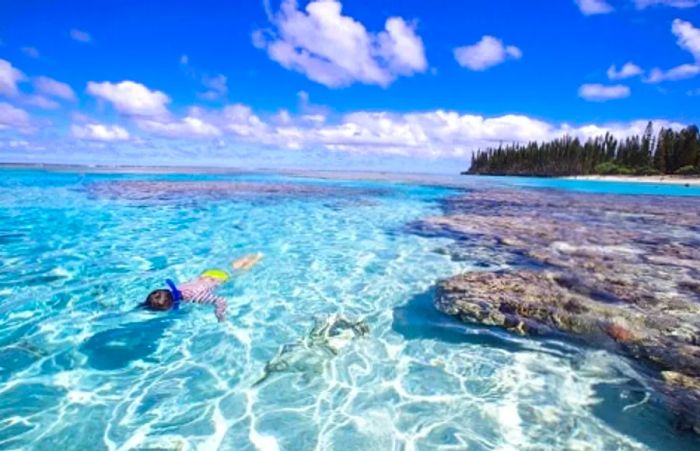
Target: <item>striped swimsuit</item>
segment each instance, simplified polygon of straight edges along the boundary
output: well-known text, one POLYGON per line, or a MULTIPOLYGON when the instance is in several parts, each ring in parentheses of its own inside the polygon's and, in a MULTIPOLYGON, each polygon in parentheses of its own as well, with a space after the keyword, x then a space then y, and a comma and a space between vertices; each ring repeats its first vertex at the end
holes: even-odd
POLYGON ((183 302, 202 304, 214 304, 215 308, 215 315, 220 322, 225 320, 225 316, 227 305, 226 299, 220 296, 215 295, 213 291, 216 287, 223 283, 223 281, 213 277, 201 276, 184 283, 177 287, 181 293, 183 302))

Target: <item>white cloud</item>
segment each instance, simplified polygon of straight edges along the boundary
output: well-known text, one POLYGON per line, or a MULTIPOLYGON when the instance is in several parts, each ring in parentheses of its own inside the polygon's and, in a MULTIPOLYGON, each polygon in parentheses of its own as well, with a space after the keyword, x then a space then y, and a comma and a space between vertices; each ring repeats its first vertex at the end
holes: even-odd
MULTIPOLYGON (((609 132, 618 139, 636 135, 642 135, 649 121, 648 119, 641 119, 623 123, 617 122, 599 125, 595 124, 591 124, 575 127, 565 124, 561 125, 556 132, 559 136, 566 134, 577 137, 583 140, 603 135, 609 132)), ((655 129, 666 128, 670 128, 676 130, 683 128, 686 124, 664 120, 652 120, 655 129)))
MULTIPOLYGON (((397 155, 423 159, 458 158, 467 159, 472 151, 506 142, 548 141, 566 134, 584 139, 609 132, 618 137, 623 137, 641 133, 646 125, 647 119, 623 123, 573 125, 552 123, 523 115, 513 114, 493 117, 442 110, 403 113, 358 111, 346 114, 331 121, 328 117, 316 118, 311 114, 300 113, 294 115, 285 110, 263 119, 247 105, 235 104, 218 109, 191 108, 184 117, 153 117, 131 116, 132 123, 141 130, 141 137, 131 137, 125 127, 100 124, 79 114, 74 115, 71 131, 76 138, 92 141, 117 141, 143 142, 156 137, 175 138, 192 142, 196 140, 220 147, 222 142, 239 144, 238 148, 265 148, 277 149, 344 152, 367 155, 397 155)), ((29 115, 7 104, 0 104, 0 127, 30 128, 29 115)), ((654 120, 656 126, 680 128, 682 124, 654 120)))
POLYGON ((190 64, 190 59, 188 55, 182 54, 179 61, 183 71, 186 75, 202 83, 202 85, 207 89, 203 92, 197 92, 197 97, 204 100, 213 101, 224 99, 228 93, 227 78, 224 74, 210 75, 202 71, 190 64))
POLYGON ((91 35, 87 32, 76 29, 71 29, 69 33, 71 38, 76 41, 84 43, 89 43, 93 40, 92 39, 91 35))
POLYGON ((33 81, 35 89, 38 93, 62 99, 64 100, 75 101, 76 97, 74 92, 71 87, 67 84, 45 76, 35 77, 33 81))
POLYGON ((44 109, 56 109, 61 106, 55 101, 44 96, 40 95, 28 95, 20 98, 21 102, 28 105, 44 109))
POLYGON ((465 156, 475 149, 497 145, 501 142, 523 142, 548 140, 568 134, 584 139, 609 131, 617 136, 626 136, 643 131, 647 121, 638 121, 632 124, 592 125, 573 127, 565 124, 557 125, 522 115, 508 115, 493 117, 457 113, 453 111, 437 110, 429 112, 398 114, 383 112, 356 112, 344 116, 338 124, 308 128, 292 127, 274 129, 278 140, 293 143, 300 148, 319 146, 331 150, 367 153, 371 152, 386 153, 424 157, 454 157, 465 156))
MULTIPOLYGON (((305 114, 291 115, 286 110, 280 119, 280 114, 271 115, 269 122, 257 115, 248 105, 234 104, 219 110, 202 110, 193 108, 184 119, 174 119, 170 122, 137 122, 142 129, 156 136, 219 139, 228 135, 232 141, 275 148, 339 151, 364 154, 389 154, 425 158, 467 157, 473 150, 496 145, 502 142, 522 142, 551 140, 566 134, 584 139, 610 132, 619 137, 641 133, 646 125, 646 119, 629 123, 572 125, 552 123, 517 114, 491 117, 442 110, 408 113, 372 112, 360 111, 347 114, 332 123, 310 120, 305 114), (198 120, 196 127, 190 127, 194 119, 198 120), (198 132, 194 130, 210 130, 206 132, 198 132)), ((668 122, 656 122, 657 126, 668 126, 668 122)))
POLYGON ((648 77, 644 81, 648 83, 658 83, 666 81, 677 81, 692 78, 700 74, 700 29, 696 28, 689 22, 678 19, 675 19, 672 24, 672 32, 677 38, 677 44, 685 50, 689 51, 694 57, 697 62, 682 64, 667 70, 663 70, 657 67, 651 70, 648 77))
POLYGON ((8 61, 0 58, 0 95, 3 95, 13 97, 19 94, 17 84, 26 80, 26 76, 8 61))
POLYGON ((579 8, 581 12, 585 15, 589 15, 604 14, 610 13, 615 9, 604 0, 575 0, 575 2, 579 8))
POLYGON ((700 4, 700 0, 634 0, 635 5, 639 9, 643 9, 652 6, 667 6, 677 8, 689 8, 694 7, 700 4))
POLYGON ((379 49, 378 50, 379 55, 387 62, 389 67, 394 73, 402 75, 410 75, 416 72, 422 72, 426 70, 427 66, 427 62, 423 45, 421 38, 416 34, 414 28, 406 23, 402 18, 392 17, 387 20, 385 26, 386 32, 379 33, 378 38, 379 49))
POLYGON ((171 101, 167 95, 160 91, 151 90, 143 85, 132 81, 123 81, 119 83, 101 82, 101 83, 90 81, 87 86, 87 92, 96 97, 107 101, 111 103, 117 111, 128 116, 156 117, 167 116, 168 112, 166 105, 171 101))
POLYGON ((267 141, 266 137, 271 133, 267 124, 259 117, 255 114, 249 106, 241 104, 228 105, 223 109, 222 114, 223 126, 227 131, 240 137, 255 138, 264 142, 267 141))
POLYGON ((228 92, 227 81, 227 77, 221 74, 214 76, 210 76, 204 75, 202 78, 202 83, 208 90, 202 93, 198 93, 198 97, 207 100, 217 100, 225 97, 228 92))
POLYGON ((627 97, 630 95, 630 91, 629 87, 622 85, 583 84, 579 89, 578 93, 580 97, 590 101, 596 101, 600 102, 615 99, 619 99, 627 97))
POLYGON ((688 51, 695 57, 696 61, 700 62, 700 29, 696 28, 689 22, 678 19, 675 19, 672 24, 672 32, 678 38, 677 42, 679 46, 688 51))
POLYGON ((252 36, 254 45, 267 51, 270 58, 286 68, 303 73, 310 79, 329 87, 344 87, 356 82, 388 86, 399 76, 405 76, 424 71, 428 68, 422 41, 413 28, 400 17, 390 17, 385 24, 385 30, 378 33, 368 32, 362 23, 342 14, 342 4, 335 0, 315 0, 306 5, 305 11, 298 10, 296 0, 284 0, 279 13, 273 16, 272 20, 275 30, 255 31, 252 36))
POLYGON ((477 43, 473 45, 460 47, 454 49, 454 55, 459 65, 477 71, 482 71, 498 64, 502 63, 507 59, 519 59, 523 56, 520 49, 514 46, 504 46, 501 40, 491 36, 486 35, 477 43))
POLYGON ((464 155, 475 148, 487 146, 501 140, 508 141, 525 141, 548 136, 552 127, 545 122, 519 115, 508 115, 490 118, 468 114, 462 115, 453 111, 438 110, 430 112, 396 114, 384 112, 358 112, 345 115, 340 124, 324 126, 315 131, 313 139, 321 143, 328 149, 366 152, 370 151, 388 153, 432 157, 448 155, 455 156, 464 155))
POLYGON ((0 130, 7 129, 16 129, 22 131, 29 131, 31 128, 30 117, 27 112, 4 102, 0 102, 0 130))
POLYGON ((79 139, 98 141, 121 141, 128 140, 130 136, 127 130, 122 127, 115 125, 108 125, 97 123, 87 123, 85 124, 73 124, 71 127, 71 132, 73 136, 79 139))
POLYGON ((607 75, 610 80, 617 80, 624 79, 643 74, 643 70, 638 66, 632 62, 628 62, 622 66, 622 68, 618 71, 615 65, 611 65, 607 71, 607 75))
POLYGON ((136 124, 143 130, 158 136, 173 138, 207 138, 219 136, 223 133, 214 125, 207 122, 204 118, 200 117, 200 110, 197 108, 192 108, 187 116, 182 119, 166 118, 147 118, 137 119, 136 124))
POLYGON ((40 57, 40 53, 35 47, 31 47, 27 46, 29 47, 22 47, 21 50, 25 55, 31 58, 36 59, 40 57))
POLYGON ((302 91, 297 92, 298 102, 298 111, 306 116, 313 116, 318 118, 322 117, 324 121, 330 113, 330 111, 328 107, 322 105, 314 104, 310 101, 310 98, 308 92, 302 90, 302 91))
POLYGON ((694 64, 682 64, 666 71, 656 68, 652 69, 649 76, 645 81, 648 83, 659 83, 665 81, 676 81, 691 78, 700 74, 700 65, 694 64))
POLYGON ((57 102, 49 98, 50 96, 68 100, 75 100, 75 95, 71 88, 66 84, 47 77, 37 77, 33 79, 35 94, 24 94, 19 91, 17 84, 26 81, 27 77, 18 69, 9 62, 0 58, 0 95, 4 95, 13 98, 17 101, 26 105, 47 109, 54 109, 60 106, 57 102))

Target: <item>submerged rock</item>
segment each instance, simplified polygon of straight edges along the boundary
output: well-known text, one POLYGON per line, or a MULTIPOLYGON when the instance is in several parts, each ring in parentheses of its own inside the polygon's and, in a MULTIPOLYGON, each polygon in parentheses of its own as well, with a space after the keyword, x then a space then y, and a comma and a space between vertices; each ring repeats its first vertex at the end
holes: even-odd
POLYGON ((282 372, 300 372, 306 375, 322 372, 324 362, 336 355, 356 338, 364 336, 370 331, 364 320, 351 320, 338 315, 333 315, 322 320, 318 320, 307 336, 295 343, 283 345, 277 354, 265 366, 262 377, 253 385, 258 385, 268 379, 272 374, 282 372))
POLYGON ((415 227, 422 233, 442 233, 458 238, 453 250, 455 258, 464 259, 474 252, 476 264, 482 260, 486 248, 497 255, 495 260, 515 262, 510 270, 495 272, 480 271, 458 275, 439 284, 435 301, 437 309, 466 321, 504 327, 521 334, 569 334, 595 344, 619 351, 645 364, 659 375, 656 382, 671 409, 678 413, 684 424, 700 432, 700 229, 700 199, 635 196, 596 195, 545 190, 504 190, 500 191, 475 191, 451 200, 446 205, 447 216, 430 218, 415 227))
POLYGON ((320 198, 337 199, 356 199, 360 196, 371 196, 382 195, 387 192, 381 189, 348 187, 312 184, 295 184, 291 183, 227 181, 145 180, 114 180, 91 183, 85 186, 86 191, 93 197, 129 201, 148 204, 158 204, 185 203, 196 200, 253 199, 301 197, 305 198, 311 196, 320 198))

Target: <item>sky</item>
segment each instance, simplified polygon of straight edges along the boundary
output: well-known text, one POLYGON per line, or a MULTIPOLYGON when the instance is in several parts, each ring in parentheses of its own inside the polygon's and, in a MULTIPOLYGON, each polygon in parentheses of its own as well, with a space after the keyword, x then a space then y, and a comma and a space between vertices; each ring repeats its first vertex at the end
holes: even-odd
POLYGON ((651 119, 657 128, 700 124, 700 0, 436 0, 355 0, 167 1, 108 1, 0 0, 0 161, 7 162, 333 169, 451 172, 467 169, 472 151, 504 143, 548 140, 566 134, 585 138, 609 131, 619 136, 640 133, 651 119))

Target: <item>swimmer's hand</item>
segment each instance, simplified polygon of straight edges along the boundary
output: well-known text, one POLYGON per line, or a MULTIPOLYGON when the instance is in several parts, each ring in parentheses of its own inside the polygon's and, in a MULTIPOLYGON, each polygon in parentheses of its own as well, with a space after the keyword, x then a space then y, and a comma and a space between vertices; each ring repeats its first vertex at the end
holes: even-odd
POLYGON ((250 254, 245 256, 232 262, 231 266, 232 266, 233 270, 238 271, 247 270, 251 268, 257 264, 262 259, 264 255, 260 253, 250 254))

